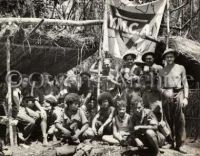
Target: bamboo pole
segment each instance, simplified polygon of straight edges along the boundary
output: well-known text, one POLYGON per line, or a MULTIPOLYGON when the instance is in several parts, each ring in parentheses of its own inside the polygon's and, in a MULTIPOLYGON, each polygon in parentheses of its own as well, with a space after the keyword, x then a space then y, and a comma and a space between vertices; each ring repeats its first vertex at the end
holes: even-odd
POLYGON ((167 50, 169 48, 169 44, 170 30, 170 0, 167 0, 167 35, 166 46, 167 50))
MULTIPOLYGON (((12 102, 11 91, 12 93, 11 88, 11 79, 9 75, 7 80, 8 94, 8 112, 9 126, 8 124, 9 130, 9 136, 11 148, 14 144, 13 133, 13 128, 11 124, 12 116, 12 102)), ((6 60, 7 64, 7 74, 11 73, 10 72, 10 39, 8 35, 6 42, 6 46, 7 62, 6 60)))
MULTIPOLYGON (((80 21, 68 20, 52 19, 44 19, 43 25, 54 25, 58 24, 61 25, 76 26, 80 26, 97 25, 101 25, 103 24, 103 20, 85 20, 84 21, 82 20, 80 21)), ((36 24, 40 23, 42 19, 40 18, 0 18, 0 24, 11 23, 18 23, 22 25, 25 25, 36 24)))

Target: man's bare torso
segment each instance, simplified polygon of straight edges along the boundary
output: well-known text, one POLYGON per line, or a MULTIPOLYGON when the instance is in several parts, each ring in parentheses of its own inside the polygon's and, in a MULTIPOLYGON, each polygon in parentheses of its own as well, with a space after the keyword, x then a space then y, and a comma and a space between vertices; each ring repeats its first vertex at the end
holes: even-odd
POLYGON ((181 88, 182 86, 182 75, 184 68, 182 65, 175 64, 172 66, 167 66, 163 68, 160 72, 160 76, 162 77, 160 77, 162 80, 162 88, 181 88))

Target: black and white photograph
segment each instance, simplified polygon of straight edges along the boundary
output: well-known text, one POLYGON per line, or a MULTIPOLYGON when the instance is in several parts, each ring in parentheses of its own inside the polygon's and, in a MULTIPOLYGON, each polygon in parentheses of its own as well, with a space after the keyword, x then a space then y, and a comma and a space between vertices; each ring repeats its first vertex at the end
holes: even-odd
POLYGON ((0 0, 0 156, 200 156, 200 0, 195 0, 0 0))

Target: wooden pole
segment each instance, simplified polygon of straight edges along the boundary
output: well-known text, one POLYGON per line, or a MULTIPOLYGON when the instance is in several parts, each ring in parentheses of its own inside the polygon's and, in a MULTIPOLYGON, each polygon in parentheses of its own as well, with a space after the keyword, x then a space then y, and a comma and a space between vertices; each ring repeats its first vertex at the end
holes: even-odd
MULTIPOLYGON (((55 25, 57 24, 61 26, 62 25, 75 26, 79 26, 96 25, 101 25, 103 24, 103 20, 87 20, 81 21, 83 20, 78 21, 70 20, 51 19, 44 19, 43 25, 55 25)), ((25 25, 36 24, 40 23, 42 19, 40 18, 0 18, 0 24, 11 23, 18 23, 22 25, 25 25)))
POLYGON ((190 5, 190 19, 191 17, 190 26, 191 30, 194 30, 192 29, 193 23, 193 9, 194 11, 193 7, 193 3, 194 5, 193 0, 191 0, 190 5))
POLYGON ((170 29, 170 2, 169 1, 171 0, 167 0, 167 35, 166 46, 167 50, 169 47, 169 43, 170 29))
MULTIPOLYGON (((180 19, 179 17, 180 23, 180 27, 181 28, 182 28, 183 22, 183 8, 181 8, 180 13, 180 19)), ((179 0, 179 5, 183 4, 182 3, 182 0, 179 0)), ((182 35, 182 31, 180 28, 180 34, 181 35, 182 35)))
MULTIPOLYGON (((11 79, 9 75, 7 80, 8 94, 8 112, 9 126, 8 124, 9 128, 9 136, 11 148, 14 144, 13 133, 13 128, 11 124, 12 116, 12 99, 11 95, 12 97, 11 91, 12 93, 11 86, 11 79)), ((10 41, 9 34, 6 41, 6 46, 7 62, 6 60, 7 64, 7 74, 11 73, 10 72, 10 41)))
MULTIPOLYGON (((101 78, 101 74, 102 62, 102 58, 101 49, 102 43, 100 40, 99 50, 99 54, 98 54, 100 59, 97 61, 99 61, 98 64, 98 74, 97 87, 97 98, 100 94, 100 90, 101 78)), ((98 104, 97 109, 98 111, 100 108, 98 104)))

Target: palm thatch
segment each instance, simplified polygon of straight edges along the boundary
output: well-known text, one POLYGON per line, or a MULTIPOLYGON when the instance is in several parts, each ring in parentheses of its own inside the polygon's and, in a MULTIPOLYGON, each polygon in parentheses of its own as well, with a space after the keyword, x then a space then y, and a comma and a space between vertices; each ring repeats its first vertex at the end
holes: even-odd
POLYGON ((177 49, 180 54, 177 59, 177 62, 185 66, 187 73, 187 74, 192 75, 195 79, 196 81, 200 81, 200 45, 199 43, 185 38, 179 37, 172 37, 170 41, 170 46, 177 49))

